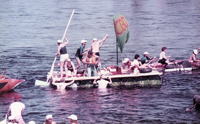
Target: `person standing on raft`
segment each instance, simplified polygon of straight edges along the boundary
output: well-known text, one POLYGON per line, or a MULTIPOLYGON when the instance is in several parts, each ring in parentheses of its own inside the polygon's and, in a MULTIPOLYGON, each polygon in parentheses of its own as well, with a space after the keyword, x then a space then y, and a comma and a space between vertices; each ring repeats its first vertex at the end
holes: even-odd
MULTIPOLYGON (((84 53, 84 51, 88 50, 88 49, 85 49, 85 46, 87 42, 86 40, 81 40, 81 46, 77 49, 77 52, 76 51, 75 57, 78 64, 76 67, 77 70, 81 66, 81 63, 83 61, 83 55, 86 54, 87 52, 84 53), (85 50, 84 50, 85 49, 85 50)), ((84 66, 86 68, 86 64, 83 63, 84 64, 84 66)))
POLYGON ((67 52, 66 45, 70 42, 65 38, 63 38, 67 41, 64 43, 62 43, 62 40, 57 40, 58 47, 57 50, 56 56, 60 55, 60 71, 61 77, 60 77, 62 80, 63 76, 63 65, 65 68, 65 73, 67 78, 67 69, 68 71, 66 63, 69 57, 68 53, 67 52))
POLYGON ((95 38, 94 37, 93 42, 91 46, 92 56, 92 63, 95 64, 99 64, 97 62, 100 62, 100 58, 99 49, 100 49, 99 44, 105 42, 105 41, 108 36, 107 34, 103 39, 99 41, 95 38), (96 57, 98 58, 97 61, 96 63, 96 57))

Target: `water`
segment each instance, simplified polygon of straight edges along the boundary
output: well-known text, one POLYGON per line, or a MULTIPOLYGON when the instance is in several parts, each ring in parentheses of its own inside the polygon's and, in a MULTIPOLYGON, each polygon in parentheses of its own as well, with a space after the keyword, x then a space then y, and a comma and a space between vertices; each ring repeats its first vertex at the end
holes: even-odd
MULTIPOLYGON (((163 46, 168 47, 166 55, 171 55, 173 59, 188 59, 191 54, 193 49, 200 47, 200 0, 178 0, 174 1, 164 0, 126 0, 122 1, 118 0, 86 1, 81 0, 73 1, 61 0, 31 1, 17 0, 19 1, 0 0, 0 67, 1 73, 7 67, 5 75, 11 78, 23 79, 27 80, 21 84, 12 92, 0 94, 0 119, 2 120, 7 112, 9 105, 12 101, 13 95, 18 94, 22 95, 22 102, 27 106, 23 115, 25 122, 33 120, 39 124, 43 123, 47 114, 52 114, 55 121, 60 124, 69 123, 67 116, 74 114, 78 115, 79 123, 198 123, 200 120, 200 113, 197 109, 190 112, 184 111, 188 108, 192 106, 192 97, 200 92, 200 71, 185 73, 174 72, 172 73, 167 73, 162 76, 163 82, 163 86, 156 88, 136 88, 126 89, 118 87, 102 90, 94 89, 68 90, 61 92, 49 87, 38 87, 34 86, 35 80, 46 80, 46 75, 51 67, 57 47, 56 40, 61 39, 73 9, 76 9, 66 35, 70 43, 67 46, 68 53, 75 63, 74 55, 82 39, 88 40, 86 47, 90 47, 93 37, 101 39, 108 33, 109 36, 100 51, 103 68, 109 65, 116 65, 116 53, 115 40, 116 38, 113 25, 112 16, 118 13, 122 13, 128 21, 130 28, 130 38, 124 49, 123 53, 119 54, 120 62, 123 57, 128 57, 133 60, 135 54, 142 56, 143 52, 148 51, 151 56, 158 56, 163 46)), ((57 66, 55 70, 60 70, 57 66)), ((199 54, 196 58, 200 58, 199 54)))

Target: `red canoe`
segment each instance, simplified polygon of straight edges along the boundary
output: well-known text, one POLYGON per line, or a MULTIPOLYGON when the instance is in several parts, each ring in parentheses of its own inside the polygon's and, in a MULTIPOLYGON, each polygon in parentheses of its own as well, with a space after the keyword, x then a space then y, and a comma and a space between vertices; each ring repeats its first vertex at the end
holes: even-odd
POLYGON ((13 90, 16 86, 23 82, 25 80, 11 79, 0 79, 0 92, 5 92, 13 90))

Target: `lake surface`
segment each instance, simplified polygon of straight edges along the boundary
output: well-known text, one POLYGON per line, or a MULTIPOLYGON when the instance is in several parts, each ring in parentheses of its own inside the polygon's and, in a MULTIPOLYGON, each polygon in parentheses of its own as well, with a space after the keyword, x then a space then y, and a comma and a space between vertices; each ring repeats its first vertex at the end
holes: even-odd
MULTIPOLYGON (((191 107, 193 103, 192 98, 195 94, 200 94, 200 70, 183 73, 178 72, 166 73, 162 75, 163 83, 161 87, 153 88, 153 87, 124 89, 119 87, 111 88, 103 90, 95 89, 67 90, 63 92, 58 91, 50 87, 38 87, 34 85, 36 79, 46 81, 47 72, 49 72, 57 49, 57 40, 62 38, 65 29, 73 9, 76 9, 67 32, 66 36, 70 43, 67 46, 68 53, 73 62, 77 65, 74 56, 77 48, 81 45, 80 40, 85 39, 88 41, 86 47, 90 47, 93 38, 101 39, 107 34, 109 35, 100 51, 101 55, 102 66, 116 65, 116 38, 113 24, 112 17, 118 13, 122 13, 128 21, 130 29, 130 38, 126 44, 123 53, 119 53, 119 63, 123 58, 127 57, 133 60, 135 54, 139 54, 142 57, 143 52, 148 51, 150 55, 158 57, 162 47, 166 45, 167 49, 166 55, 172 55, 171 59, 188 59, 192 53, 192 50, 200 47, 200 0, 128 0, 90 0, 86 1, 82 0, 42 0, 32 0, 28 1, 20 0, 15 1, 11 0, 0 0, 0 72, 7 68, 5 75, 11 78, 22 79, 27 80, 15 88, 12 92, 0 94, 0 120, 3 120, 10 104, 13 100, 13 95, 18 94, 22 95, 22 102, 27 106, 23 115, 25 122, 33 120, 38 124, 44 123, 46 114, 52 114, 55 121, 59 124, 69 123, 67 117, 72 114, 77 114, 80 123, 114 123, 118 124, 127 123, 140 123, 144 124, 149 123, 200 123, 200 111, 196 110, 187 113, 185 109, 191 107)), ((59 71, 59 66, 54 68, 59 71)), ((200 58, 199 54, 196 58, 200 58)), ((58 63, 59 59, 55 62, 58 63)))

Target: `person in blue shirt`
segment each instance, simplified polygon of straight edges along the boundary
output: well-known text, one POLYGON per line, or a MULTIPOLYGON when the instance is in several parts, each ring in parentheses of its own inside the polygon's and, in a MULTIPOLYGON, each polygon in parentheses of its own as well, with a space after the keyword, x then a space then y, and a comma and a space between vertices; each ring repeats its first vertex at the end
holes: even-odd
POLYGON ((156 57, 151 57, 150 59, 149 54, 148 52, 144 52, 143 55, 144 57, 141 59, 141 63, 144 64, 149 62, 149 60, 151 60, 155 58, 156 57))

